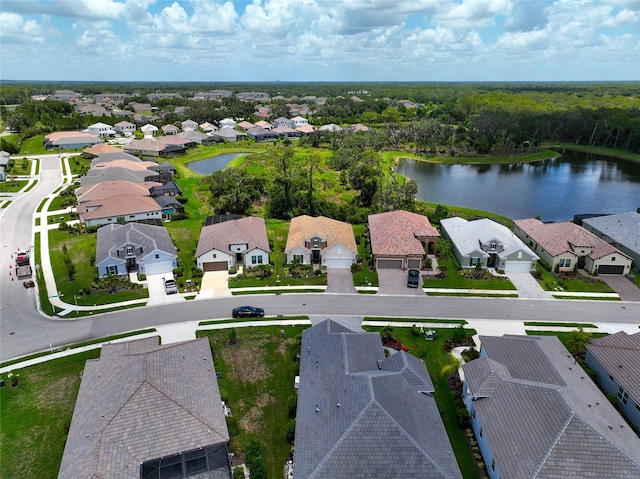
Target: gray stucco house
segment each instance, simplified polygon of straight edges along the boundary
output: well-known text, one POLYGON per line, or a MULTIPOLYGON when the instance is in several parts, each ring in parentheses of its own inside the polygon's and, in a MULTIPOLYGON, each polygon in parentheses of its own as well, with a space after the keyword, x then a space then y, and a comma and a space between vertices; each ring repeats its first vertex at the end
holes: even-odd
POLYGON ((300 363, 300 383, 297 410, 293 472, 293 479, 384 478, 448 478, 453 479, 462 477, 433 396, 434 388, 423 361, 405 352, 398 352, 385 358, 380 334, 351 330, 331 320, 326 320, 303 332, 300 363))
POLYGON ((586 345, 587 351, 586 362, 589 367, 598 373, 597 381, 606 393, 618 397, 618 407, 631 423, 640 431, 640 332, 630 335, 625 332, 621 331, 614 334, 600 338, 592 338, 591 343, 586 345))
POLYGON ((442 236, 451 242, 452 250, 462 268, 474 268, 479 261, 483 268, 492 268, 507 272, 531 272, 536 270, 536 263, 539 257, 506 227, 488 219, 481 219, 470 221, 457 217, 440 220, 442 236))
POLYGON ((640 207, 638 210, 624 213, 588 218, 582 221, 583 227, 599 237, 630 257, 636 269, 640 268, 640 207))
POLYGON ((229 436, 216 377, 216 373, 208 341, 203 339, 165 345, 158 345, 158 336, 140 340, 103 345, 100 358, 86 362, 58 476, 59 479, 82 478, 157 479, 169 477, 195 477, 213 479, 231 479, 231 471, 227 445, 229 436))
POLYGON ((177 267, 177 252, 165 227, 136 223, 129 223, 125 224, 108 224, 97 230, 96 258, 99 278, 109 275, 126 275, 131 272, 138 272, 145 275, 167 273, 177 267))
POLYGON ((611 479, 626 479, 640 476, 640 439, 562 344, 556 336, 505 336, 501 337, 481 336, 480 358, 463 365, 464 378, 463 399, 471 417, 472 426, 490 477, 496 479, 606 478, 611 479))

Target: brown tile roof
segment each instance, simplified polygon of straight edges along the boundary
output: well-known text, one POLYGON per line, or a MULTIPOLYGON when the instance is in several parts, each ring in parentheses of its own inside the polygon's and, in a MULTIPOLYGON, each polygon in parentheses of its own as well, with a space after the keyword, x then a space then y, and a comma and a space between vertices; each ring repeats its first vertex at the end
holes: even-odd
POLYGON ((623 331, 614 334, 600 338, 595 338, 591 339, 591 344, 587 344, 586 347, 589 351, 606 369, 625 390, 627 390, 637 404, 640 404, 640 332, 630 335, 623 331))
POLYGON ((82 220, 94 219, 121 216, 132 215, 140 213, 161 211, 162 209, 155 200, 149 197, 123 194, 92 201, 86 203, 85 209, 96 207, 96 209, 82 214, 82 220))
POLYGON ((238 122, 237 126, 245 130, 258 126, 247 121, 243 121, 239 123, 238 122))
POLYGON ((76 131, 64 131, 62 132, 54 132, 49 134, 45 136, 45 140, 52 142, 56 141, 60 139, 69 137, 76 138, 82 137, 87 138, 95 138, 94 134, 76 131))
POLYGON ((135 161, 123 159, 118 159, 110 161, 98 163, 92 166, 91 170, 96 169, 96 170, 113 167, 119 167, 135 171, 141 171, 146 170, 153 166, 157 166, 157 162, 145 161, 135 161))
POLYGON ((108 144, 99 144, 84 149, 83 152, 94 156, 97 156, 103 153, 117 153, 122 152, 122 149, 108 144))
POLYGON ((401 210, 369 215, 369 228, 373 255, 390 255, 399 256, 424 254, 424 248, 421 242, 415 237, 439 237, 440 235, 436 228, 432 226, 426 216, 401 210))
POLYGON ((176 135, 167 136, 159 137, 155 140, 160 144, 165 145, 171 145, 184 146, 194 142, 192 140, 182 137, 176 135))
POLYGON ((327 241, 327 246, 322 251, 340 244, 346 247, 355 253, 357 252, 357 247, 352 226, 348 223, 343 222, 322 216, 318 217, 313 217, 305 215, 292 218, 285 249, 285 253, 297 246, 305 247, 305 240, 315 235, 322 237, 327 241))
POLYGON ((597 259, 612 253, 618 253, 625 256, 614 247, 588 231, 572 222, 548 223, 543 223, 539 220, 533 218, 529 219, 517 220, 513 223, 527 234, 551 255, 556 256, 565 252, 569 252, 577 254, 573 252, 581 247, 586 247, 591 248, 591 253, 587 256, 593 259, 597 259))
POLYGON ((229 252, 229 245, 248 243, 248 250, 252 250, 256 247, 268 252, 270 251, 264 219, 255 217, 244 218, 213 224, 202 228, 196 252, 196 257, 200 256, 214 249, 225 252, 229 252))
POLYGON ((296 130, 301 132, 302 133, 311 133, 315 131, 314 127, 312 125, 306 124, 296 128, 296 130))
POLYGON ((113 196, 124 195, 150 196, 149 189, 155 186, 161 186, 161 183, 155 182, 150 182, 136 183, 120 180, 106 181, 94 184, 82 186, 74 191, 76 195, 79 203, 85 203, 94 200, 102 199, 113 196))

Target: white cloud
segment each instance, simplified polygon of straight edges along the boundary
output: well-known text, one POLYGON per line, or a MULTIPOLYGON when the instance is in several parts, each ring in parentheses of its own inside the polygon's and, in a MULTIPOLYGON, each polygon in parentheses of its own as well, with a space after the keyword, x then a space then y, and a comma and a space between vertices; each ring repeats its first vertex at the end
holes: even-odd
POLYGON ((26 22, 22 16, 14 13, 0 12, 0 23, 2 27, 0 30, 0 35, 3 39, 3 42, 12 43, 42 43, 44 39, 41 33, 43 29, 39 26, 37 22, 33 20, 27 20, 26 22))
POLYGON ((625 9, 618 12, 615 16, 607 18, 602 22, 602 25, 608 27, 620 27, 633 24, 638 23, 640 16, 638 12, 635 12, 628 9, 625 9))
POLYGON ((510 0, 464 0, 460 3, 453 2, 437 12, 433 17, 433 23, 439 23, 452 28, 477 28, 490 26, 495 24, 495 18, 499 15, 504 15, 510 11, 511 5, 510 0))

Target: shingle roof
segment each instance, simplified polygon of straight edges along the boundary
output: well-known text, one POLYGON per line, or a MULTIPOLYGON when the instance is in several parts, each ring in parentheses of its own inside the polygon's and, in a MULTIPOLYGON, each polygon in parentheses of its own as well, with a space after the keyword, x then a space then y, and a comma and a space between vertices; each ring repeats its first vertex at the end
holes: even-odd
POLYGON ((100 360, 90 360, 86 363, 58 478, 104 478, 139 479, 142 462, 212 445, 226 443, 229 439, 209 344, 205 339, 160 346, 157 337, 125 343, 103 345, 100 360))
POLYGON ((117 152, 104 152, 99 154, 98 157, 92 160, 92 165, 97 163, 122 159, 133 161, 138 161, 136 162, 143 161, 138 157, 120 150, 117 152))
POLYGON ((294 466, 294 478, 314 479, 367 478, 460 478, 461 476, 434 399, 426 393, 434 390, 423 362, 402 351, 385 359, 379 334, 355 332, 328 320, 305 331, 302 341, 294 466))
POLYGON ((602 234, 607 236, 616 242, 639 254, 640 254, 640 213, 636 211, 624 213, 583 219, 583 223, 588 225, 602 234))
POLYGON ((148 181, 152 181, 160 177, 159 173, 149 170, 137 171, 119 167, 114 167, 110 168, 104 168, 96 170, 89 170, 93 174, 88 174, 80 178, 80 181, 83 186, 86 185, 94 184, 105 181, 114 181, 119 180, 140 183, 148 181))
POLYGON ((548 223, 543 223, 539 220, 535 219, 514 220, 515 224, 554 257, 565 252, 573 252, 581 247, 586 247, 591 248, 591 252, 588 256, 594 259, 597 259, 612 253, 617 253, 626 256, 611 245, 602 240, 592 233, 572 222, 548 223))
POLYGON ((600 338, 591 338, 591 344, 586 345, 587 349, 614 378, 630 395, 635 400, 636 404, 640 404, 640 332, 630 335, 625 332, 621 331, 614 334, 600 338))
POLYGON ((507 479, 585 477, 629 478, 640 475, 640 440, 556 337, 509 336, 499 337, 480 336, 484 357, 463 365, 466 381, 474 400, 472 404, 501 477, 507 479))
POLYGON ((353 252, 358 253, 352 226, 350 224, 322 216, 318 217, 313 217, 306 215, 294 217, 291 221, 285 251, 288 252, 297 246, 305 248, 305 240, 310 238, 316 235, 321 237, 327 241, 327 246, 322 251, 340 244, 344 246, 353 252))
POLYGON ((270 251, 264 219, 255 217, 244 218, 213 224, 202 228, 196 251, 196 258, 214 249, 222 251, 228 252, 230 244, 248 244, 248 251, 257 247, 268 252, 270 251))
POLYGON ((421 242, 415 237, 440 237, 439 232, 430 223, 426 216, 401 210, 369 215, 369 228, 373 255, 424 255, 424 248, 421 242))
POLYGON ((162 251, 175 257, 177 253, 176 249, 168 233, 167 229, 163 226, 157 226, 135 223, 128 223, 126 224, 112 224, 106 225, 98 229, 97 233, 96 250, 96 264, 99 264, 109 257, 118 258, 124 261, 124 258, 118 256, 117 251, 125 245, 135 245, 141 248, 137 258, 142 258, 157 250, 162 251))
POLYGON ((148 212, 156 212, 161 211, 161 208, 153 198, 142 196, 138 196, 125 194, 112 196, 105 198, 91 201, 85 204, 85 210, 92 208, 97 208, 91 211, 87 211, 81 215, 83 221, 94 219, 131 215, 148 212))

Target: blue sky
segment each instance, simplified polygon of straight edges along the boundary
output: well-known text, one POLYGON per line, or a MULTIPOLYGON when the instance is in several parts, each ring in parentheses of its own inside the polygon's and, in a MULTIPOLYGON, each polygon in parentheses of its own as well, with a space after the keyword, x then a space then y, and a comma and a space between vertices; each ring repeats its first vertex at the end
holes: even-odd
POLYGON ((7 80, 160 81, 584 81, 640 80, 640 0, 205 0, 0 0, 0 78, 7 80))

